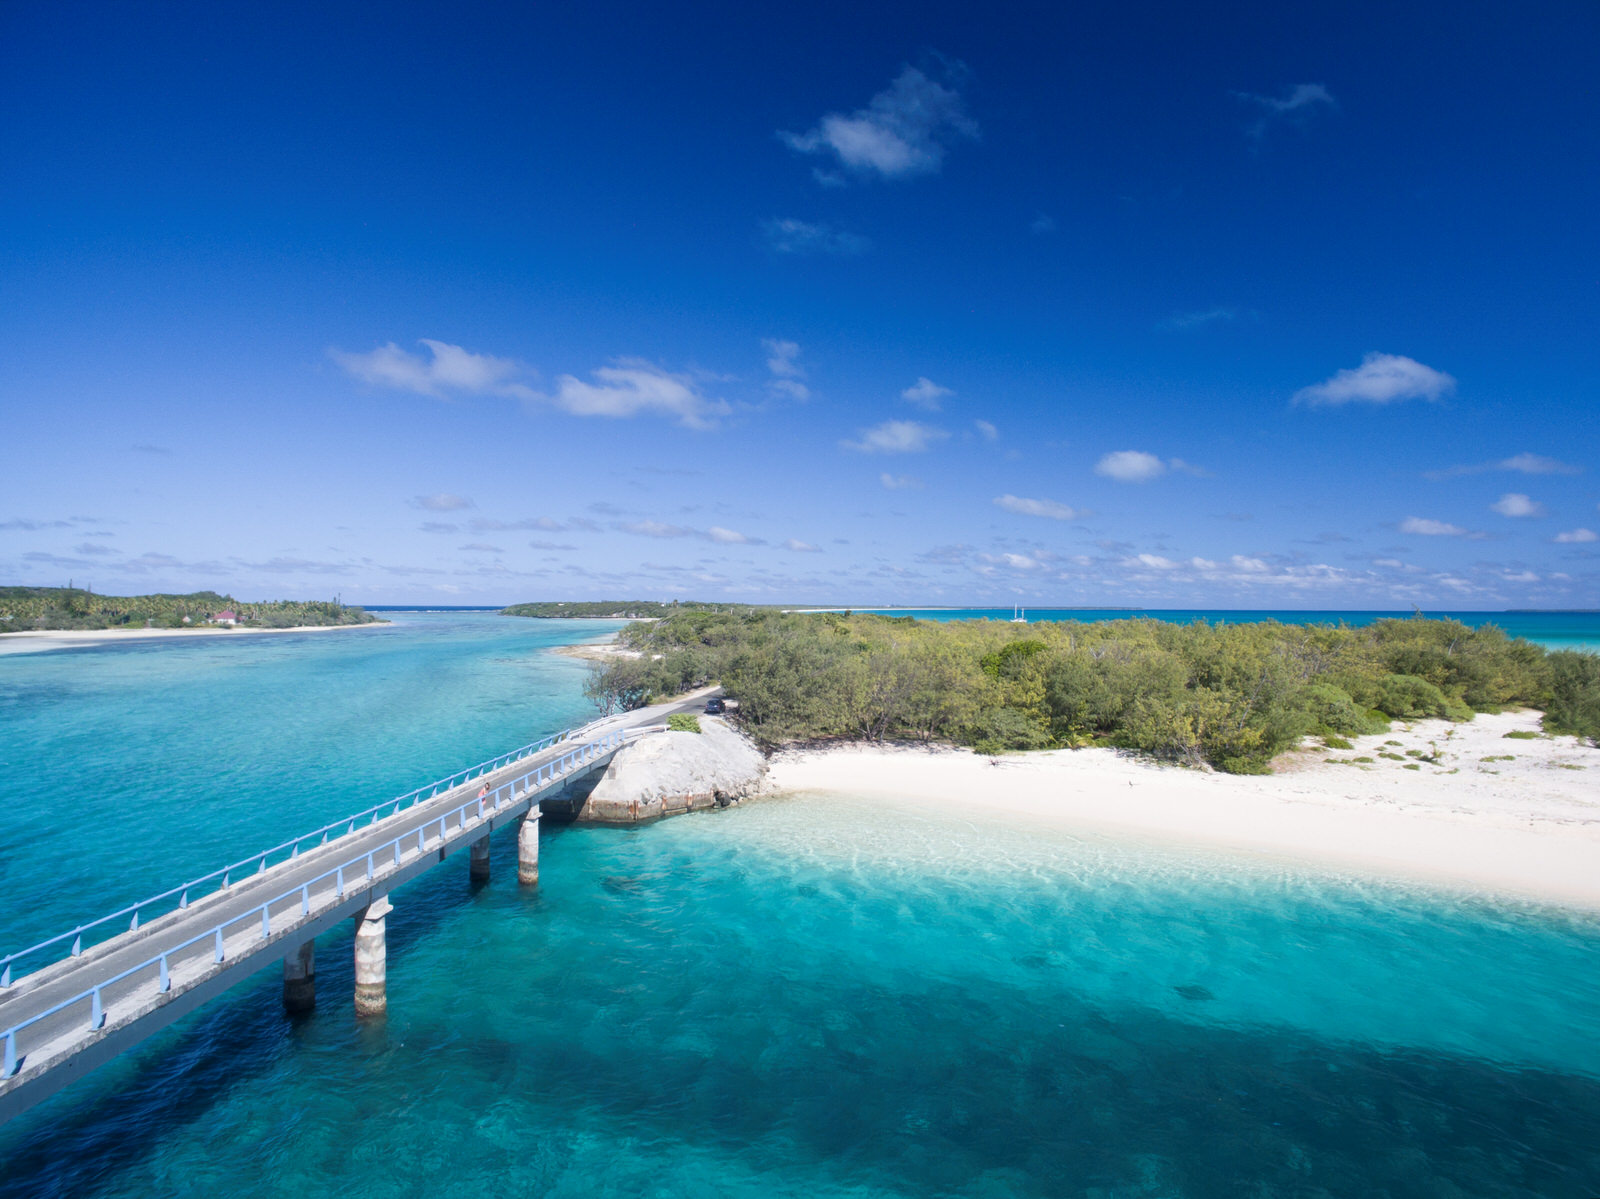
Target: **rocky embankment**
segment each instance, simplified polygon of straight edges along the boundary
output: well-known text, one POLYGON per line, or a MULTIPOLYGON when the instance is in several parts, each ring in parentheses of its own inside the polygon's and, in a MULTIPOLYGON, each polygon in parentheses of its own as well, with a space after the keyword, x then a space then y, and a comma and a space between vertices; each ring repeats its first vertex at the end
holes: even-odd
POLYGON ((727 806, 759 790, 767 768, 766 760, 753 743, 718 717, 700 717, 701 733, 667 732, 644 736, 618 753, 575 817, 580 822, 604 824, 631 824, 700 809, 727 806))

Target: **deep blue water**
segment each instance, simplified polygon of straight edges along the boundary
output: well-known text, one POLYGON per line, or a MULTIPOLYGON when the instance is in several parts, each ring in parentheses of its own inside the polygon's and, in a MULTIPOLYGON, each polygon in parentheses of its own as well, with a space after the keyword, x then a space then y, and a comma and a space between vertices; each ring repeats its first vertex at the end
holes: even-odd
MULTIPOLYGON (((1272 620, 1292 624, 1344 624, 1359 627, 1381 619, 1408 618, 1414 614, 1410 611, 1171 609, 1075 609, 1028 608, 1024 610, 1025 620, 1041 622, 1071 621, 1090 622, 1121 619, 1150 618, 1177 623, 1208 621, 1215 623, 1246 623, 1272 620)), ((1513 637, 1521 637, 1554 649, 1600 650, 1600 612, 1529 612, 1441 611, 1424 613, 1427 617, 1455 619, 1473 628, 1492 623, 1513 637)), ((1008 608, 858 608, 853 611, 945 621, 972 619, 1011 621, 1016 610, 1008 608)))
MULTIPOLYGON (((9 1196, 889 1196, 1592 1196, 1600 1173, 1600 923, 1587 917, 989 819, 983 825, 911 805, 801 794, 627 830, 546 830, 539 891, 518 890, 511 839, 495 844, 494 880, 476 892, 450 863, 397 892, 390 922, 389 1019, 363 1027, 352 1018, 349 929, 320 940, 317 1013, 287 1022, 271 969, 0 1132, 0 1195, 9 1196)), ((15 834, 0 844, 0 923, 9 949, 18 929, 55 927, 564 724, 584 718, 580 664, 544 652, 549 645, 608 629, 463 613, 399 617, 393 629, 0 657, 0 752, 15 834)))

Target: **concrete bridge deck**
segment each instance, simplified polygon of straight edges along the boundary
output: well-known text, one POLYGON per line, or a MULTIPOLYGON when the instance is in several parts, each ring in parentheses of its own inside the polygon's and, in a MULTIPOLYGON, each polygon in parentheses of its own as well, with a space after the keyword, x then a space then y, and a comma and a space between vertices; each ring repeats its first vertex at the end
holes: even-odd
POLYGON ((115 915, 130 920, 127 930, 84 948, 81 929, 6 959, 0 987, 0 1124, 6 1121, 280 958, 285 961, 285 1003, 307 1008, 314 999, 313 938, 345 919, 356 918, 357 1011, 373 1015, 384 1008, 384 923, 389 891, 470 846, 473 877, 488 877, 488 836, 509 824, 519 824, 519 879, 536 883, 539 800, 563 794, 602 771, 622 745, 677 712, 697 711, 715 687, 681 699, 606 719, 511 760, 497 759, 396 800, 326 829, 244 861, 246 866, 208 876, 217 889, 191 901, 188 889, 171 891, 171 909, 150 919, 148 902, 115 915), (16 978, 32 956, 65 955, 16 978))

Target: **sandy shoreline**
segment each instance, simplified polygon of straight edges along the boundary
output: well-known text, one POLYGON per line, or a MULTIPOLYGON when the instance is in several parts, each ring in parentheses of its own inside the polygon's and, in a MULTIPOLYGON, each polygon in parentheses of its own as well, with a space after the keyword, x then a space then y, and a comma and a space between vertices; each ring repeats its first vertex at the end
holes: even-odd
POLYGON ((102 645, 107 643, 175 638, 228 637, 244 637, 271 634, 325 632, 340 630, 385 628, 390 622, 379 621, 365 624, 314 626, 298 626, 283 628, 236 628, 208 626, 198 628, 168 629, 47 630, 0 634, 0 654, 48 652, 54 650, 102 645))
POLYGON ((1241 853, 1255 858, 1302 863, 1600 911, 1600 752, 1569 737, 1506 738, 1506 732, 1538 731, 1537 713, 1482 715, 1467 725, 1427 720, 1359 740, 1351 751, 1305 750, 1286 759, 1275 775, 1242 777, 1162 766, 1108 749, 1067 750, 989 758, 965 750, 851 746, 781 752, 772 761, 768 789, 880 796, 974 814, 984 809, 1016 814, 1055 828, 1117 833, 1241 853))
POLYGON ((618 633, 612 632, 595 641, 551 647, 550 652, 560 656, 598 662, 607 663, 621 659, 636 659, 642 656, 639 651, 624 647, 616 643, 618 633))

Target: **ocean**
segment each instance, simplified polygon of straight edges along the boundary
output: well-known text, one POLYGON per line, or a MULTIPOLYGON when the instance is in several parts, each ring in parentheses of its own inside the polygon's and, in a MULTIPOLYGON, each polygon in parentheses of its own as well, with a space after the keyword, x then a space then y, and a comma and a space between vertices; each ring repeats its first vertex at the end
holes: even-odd
MULTIPOLYGON (((1094 621, 1147 618, 1177 623, 1243 623, 1274 621, 1290 624, 1346 624, 1357 628, 1382 619, 1411 618, 1413 611, 1169 609, 1137 609, 1025 608, 1020 610, 1027 622, 1094 621)), ((1428 611, 1426 617, 1456 620, 1474 628, 1492 624, 1512 637, 1521 637, 1553 649, 1575 649, 1600 653, 1600 611, 1560 612, 1428 611)), ((851 611, 939 621, 978 619, 1011 621, 1019 609, 1009 608, 885 608, 856 608, 851 611)), ((800 609, 822 611, 841 611, 845 609, 800 609)))
MULTIPOLYGON (((389 1018, 362 1025, 352 1015, 349 928, 318 940, 318 1010, 296 1021, 283 1016, 274 967, 0 1130, 0 1196, 917 1196, 1519 1196, 1582 1199, 1600 1192, 1600 921, 1587 916, 1216 854, 839 796, 794 794, 628 830, 546 829, 537 892, 516 887, 514 837, 495 842, 492 882, 476 891, 451 863, 398 890, 389 926, 389 1018)), ((11 830, 0 852, 0 935, 7 951, 433 777, 591 716, 581 696, 584 665, 548 650, 605 633, 617 622, 540 622, 474 612, 396 613, 391 628, 294 636, 151 642, 0 658, 0 768, 11 792, 11 830)))

